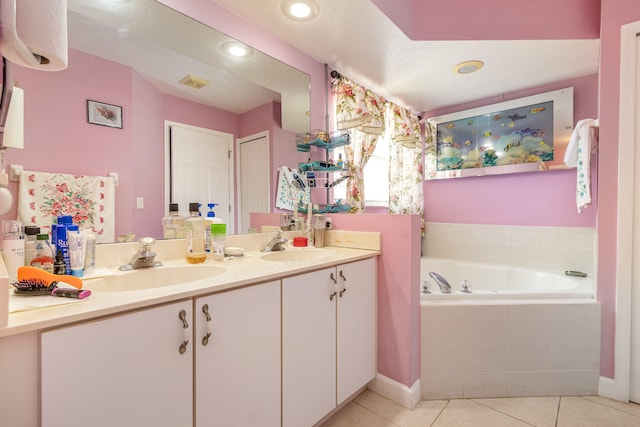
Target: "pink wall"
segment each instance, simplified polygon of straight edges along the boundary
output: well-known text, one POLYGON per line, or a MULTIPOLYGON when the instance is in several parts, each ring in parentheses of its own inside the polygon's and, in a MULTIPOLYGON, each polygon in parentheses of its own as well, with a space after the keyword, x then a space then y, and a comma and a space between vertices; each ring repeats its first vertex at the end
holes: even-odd
MULTIPOLYGON (((419 299, 420 261, 420 218, 416 215, 389 215, 363 214, 357 215, 335 214, 330 216, 336 229, 341 230, 366 231, 381 231, 382 253, 378 259, 377 271, 378 287, 377 297, 378 313, 378 346, 377 369, 379 373, 409 387, 413 385, 420 377, 420 303, 419 299)), ((279 216, 275 214, 251 214, 251 225, 259 230, 262 225, 279 225, 279 216)))
MULTIPOLYGON (((428 222, 516 225, 595 227, 597 207, 596 170, 594 159, 592 205, 581 214, 577 213, 575 199, 576 177, 575 169, 542 173, 532 173, 424 181, 425 217, 428 222)), ((431 117, 563 88, 572 86, 574 90, 574 123, 582 118, 597 118, 597 75, 560 82, 470 103, 436 110, 424 113, 425 117, 431 117)))
POLYGON ((600 0, 524 1, 492 0, 449 0, 445 2, 437 0, 371 0, 400 27, 412 40, 447 40, 568 39, 599 38, 600 0))

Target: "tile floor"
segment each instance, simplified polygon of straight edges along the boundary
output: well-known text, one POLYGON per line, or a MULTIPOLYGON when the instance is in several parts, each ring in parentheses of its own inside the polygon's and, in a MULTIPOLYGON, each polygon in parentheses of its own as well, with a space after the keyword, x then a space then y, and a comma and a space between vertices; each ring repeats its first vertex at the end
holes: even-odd
POLYGON ((464 399, 421 401, 414 410, 409 410, 373 392, 366 390, 325 422, 322 427, 480 427, 531 427, 640 427, 640 405, 631 403, 627 404, 596 396, 572 397, 545 397, 464 399))

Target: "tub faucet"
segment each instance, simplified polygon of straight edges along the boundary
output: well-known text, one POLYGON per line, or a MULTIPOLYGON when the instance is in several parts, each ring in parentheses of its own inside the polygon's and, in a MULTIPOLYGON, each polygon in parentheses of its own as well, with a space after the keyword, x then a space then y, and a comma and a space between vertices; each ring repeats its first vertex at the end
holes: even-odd
POLYGON ((440 289, 443 294, 447 294, 451 293, 452 289, 451 285, 448 282, 444 277, 439 274, 435 272, 429 272, 429 276, 437 283, 440 288, 440 289))
POLYGON ((281 236, 281 231, 277 230, 274 237, 272 239, 262 250, 262 252, 281 251, 285 250, 286 246, 282 246, 289 240, 281 236))
POLYGON ((153 249, 153 245, 155 244, 155 239, 151 237, 143 237, 138 242, 138 250, 129 263, 119 267, 119 270, 123 271, 127 271, 135 269, 145 268, 158 266, 162 266, 161 262, 155 260, 156 253, 153 249))

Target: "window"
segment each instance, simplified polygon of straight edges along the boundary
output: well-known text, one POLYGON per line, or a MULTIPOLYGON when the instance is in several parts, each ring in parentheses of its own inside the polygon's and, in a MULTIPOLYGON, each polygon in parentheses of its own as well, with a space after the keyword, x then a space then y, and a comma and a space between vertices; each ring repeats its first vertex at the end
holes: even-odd
MULTIPOLYGON (((365 194, 365 206, 387 207, 389 194, 389 137, 386 131, 383 137, 379 138, 374 151, 364 168, 365 194)), ((333 188, 334 200, 340 199, 346 201, 346 181, 333 188)), ((346 158, 344 147, 335 148, 332 155, 335 162, 341 153, 344 160, 346 158)))

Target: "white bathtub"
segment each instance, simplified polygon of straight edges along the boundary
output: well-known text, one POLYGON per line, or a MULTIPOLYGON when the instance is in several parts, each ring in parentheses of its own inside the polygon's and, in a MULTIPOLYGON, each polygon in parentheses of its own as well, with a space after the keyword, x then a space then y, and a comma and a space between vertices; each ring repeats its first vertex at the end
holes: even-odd
POLYGON ((599 377, 600 349, 600 306, 594 299, 594 277, 583 278, 566 276, 563 271, 558 273, 457 261, 448 259, 422 258, 421 263, 421 280, 430 280, 432 294, 421 294, 421 398, 426 399, 577 395, 597 394, 599 377), (446 278, 453 288, 453 294, 442 294, 434 280, 427 275, 432 270, 446 278), (460 293, 462 279, 471 282, 471 294, 460 293))
POLYGON ((554 272, 511 267, 440 258, 421 258, 421 287, 427 280, 431 285, 430 289, 431 294, 421 294, 421 300, 426 301, 444 299, 535 299, 558 298, 583 298, 594 299, 595 285, 593 276, 577 277, 566 275, 564 271, 554 272), (453 288, 451 294, 443 294, 433 278, 429 277, 428 272, 436 272, 445 278, 453 288), (471 293, 461 293, 463 279, 471 284, 471 293))

